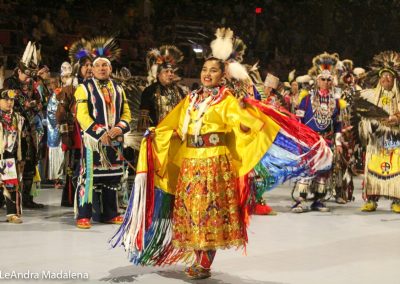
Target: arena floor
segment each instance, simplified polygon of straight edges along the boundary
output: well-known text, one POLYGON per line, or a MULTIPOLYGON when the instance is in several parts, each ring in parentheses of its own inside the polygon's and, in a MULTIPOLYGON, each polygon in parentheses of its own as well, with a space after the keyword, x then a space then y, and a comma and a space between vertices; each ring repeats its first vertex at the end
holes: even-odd
MULTIPOLYGON (((267 194, 269 204, 278 212, 278 216, 253 216, 249 230, 249 243, 245 253, 241 250, 218 251, 213 267, 213 274, 211 279, 196 281, 196 283, 224 284, 229 283, 316 283, 321 284, 336 283, 400 283, 400 216, 390 212, 390 201, 382 200, 379 204, 378 211, 371 213, 363 213, 358 210, 362 203, 360 190, 356 190, 356 201, 344 206, 329 202, 332 211, 328 213, 313 212, 300 214, 290 213, 291 200, 290 195, 291 185, 287 184, 267 194)), ((24 210, 23 224, 19 225, 5 223, 5 209, 0 209, 1 220, 0 225, 0 282, 11 283, 15 281, 4 278, 6 273, 25 273, 38 274, 41 280, 47 272, 62 275, 60 279, 46 279, 45 283, 82 283, 82 280, 71 280, 71 273, 82 273, 83 277, 89 277, 83 283, 194 283, 187 279, 183 272, 184 266, 180 265, 160 268, 136 267, 129 263, 122 248, 110 250, 107 241, 118 227, 114 225, 96 224, 88 231, 75 228, 72 209, 60 207, 61 190, 45 189, 37 200, 48 205, 44 210, 24 210)), ((23 279, 24 282, 45 282, 32 279, 23 279)), ((358 188, 361 180, 357 180, 358 188)))

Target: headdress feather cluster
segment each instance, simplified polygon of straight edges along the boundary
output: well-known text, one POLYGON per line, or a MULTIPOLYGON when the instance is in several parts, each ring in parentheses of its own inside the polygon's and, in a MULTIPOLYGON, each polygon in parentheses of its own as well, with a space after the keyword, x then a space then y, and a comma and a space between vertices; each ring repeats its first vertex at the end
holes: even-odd
POLYGON ((101 36, 93 38, 90 42, 91 48, 91 54, 94 59, 101 57, 106 58, 111 62, 120 58, 121 50, 118 45, 115 38, 113 37, 108 37, 101 36))
POLYGON ((210 45, 212 52, 212 56, 223 61, 226 61, 231 55, 233 51, 233 31, 229 28, 218 28, 215 33, 216 39, 213 40, 210 45))
POLYGON ((175 68, 177 64, 181 62, 184 58, 183 54, 176 46, 170 45, 164 45, 157 49, 152 49, 147 53, 146 60, 147 67, 148 73, 148 82, 151 83, 157 81, 157 74, 160 70, 159 69, 160 66, 175 68))
POLYGON ((71 65, 78 63, 81 59, 86 58, 92 59, 91 50, 92 50, 90 41, 83 38, 72 44, 69 50, 69 56, 71 63, 71 65))
POLYGON ((349 59, 345 59, 345 60, 338 61, 335 69, 337 74, 338 80, 338 81, 341 85, 342 83, 347 84, 346 79, 349 76, 354 76, 354 75, 353 71, 354 67, 353 61, 349 59))
POLYGON ((313 67, 308 71, 308 74, 312 77, 316 77, 321 74, 334 75, 336 64, 338 63, 339 59, 339 55, 336 53, 330 54, 326 52, 323 53, 313 58, 312 63, 313 63, 313 67))
POLYGON ((233 59, 238 62, 241 63, 243 60, 244 55, 247 48, 246 44, 243 41, 243 40, 238 37, 234 37, 233 40, 233 49, 232 53, 229 58, 232 59, 233 59))
POLYGON ((386 71, 392 73, 395 78, 400 78, 400 53, 393 51, 384 51, 374 56, 373 60, 370 66, 370 70, 367 75, 366 84, 372 86, 376 86, 382 73, 382 72, 386 71))
POLYGON ((231 77, 238 80, 242 80, 249 79, 249 75, 246 67, 241 64, 246 48, 247 48, 243 41, 239 38, 234 36, 233 31, 229 28, 218 28, 215 33, 216 37, 211 43, 210 45, 212 53, 209 57, 215 58, 220 60, 226 63, 225 71, 231 77))
POLYGON ((35 76, 37 73, 41 59, 40 48, 35 44, 37 43, 33 42, 29 41, 21 58, 18 65, 19 67, 26 75, 31 76, 35 76))
POLYGON ((295 82, 296 76, 295 78, 296 72, 296 71, 294 68, 288 75, 288 80, 289 84, 293 82, 294 80, 295 82))

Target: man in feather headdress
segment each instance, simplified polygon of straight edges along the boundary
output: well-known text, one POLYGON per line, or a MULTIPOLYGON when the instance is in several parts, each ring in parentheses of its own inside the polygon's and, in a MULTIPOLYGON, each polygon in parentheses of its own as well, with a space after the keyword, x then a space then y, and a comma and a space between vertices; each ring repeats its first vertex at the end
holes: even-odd
POLYGON ((128 132, 131 115, 123 88, 110 79, 112 68, 111 61, 119 57, 120 50, 116 44, 115 39, 99 37, 92 40, 93 72, 93 78, 87 80, 79 85, 74 95, 76 100, 77 110, 77 120, 81 128, 83 153, 77 191, 78 200, 77 228, 87 229, 91 227, 91 219, 93 215, 93 220, 107 223, 120 224, 124 218, 118 214, 117 194, 123 174, 122 141, 123 134, 128 132), (92 206, 96 213, 92 215, 92 206))
POLYGON ((23 132, 22 139, 22 148, 24 149, 22 159, 20 163, 20 168, 23 173, 22 198, 22 203, 24 208, 43 208, 43 204, 40 204, 33 201, 33 197, 31 193, 33 185, 33 180, 36 173, 36 167, 38 163, 39 155, 39 144, 43 134, 42 129, 37 127, 38 117, 43 108, 40 95, 35 81, 44 71, 48 71, 48 68, 39 69, 40 57, 40 51, 35 43, 29 42, 18 65, 15 69, 13 75, 5 80, 4 85, 5 88, 15 90, 17 93, 14 106, 14 111, 20 113, 26 121, 23 132))
MULTIPOLYGON (((337 152, 341 153, 342 148, 341 143, 341 127, 339 102, 340 96, 339 90, 335 88, 333 84, 334 76, 333 71, 339 59, 337 54, 322 53, 313 59, 313 63, 314 67, 309 71, 310 76, 314 76, 316 80, 316 87, 300 99, 300 103, 296 113, 302 123, 306 125, 334 144, 337 152)), ((296 213, 300 213, 310 210, 306 203, 307 195, 310 191, 314 196, 311 206, 311 210, 323 212, 329 211, 323 201, 327 192, 327 188, 326 184, 330 173, 325 173, 319 175, 313 179, 309 178, 303 178, 297 184, 297 188, 300 194, 300 199, 292 206, 292 212, 296 213)))
POLYGON ((375 211, 377 207, 377 203, 380 197, 386 197, 392 200, 391 210, 396 213, 400 213, 400 191, 399 187, 400 179, 400 101, 399 85, 400 65, 400 54, 392 51, 385 51, 375 56, 371 65, 371 70, 366 77, 370 86, 376 86, 375 89, 367 89, 361 92, 361 96, 370 102, 387 112, 389 117, 381 119, 370 119, 362 118, 360 125, 360 136, 367 144, 366 150, 365 167, 364 192, 367 200, 361 210, 365 212, 375 211))
POLYGON ((144 131, 150 126, 155 126, 181 101, 187 93, 181 86, 177 84, 177 78, 175 72, 177 67, 176 65, 183 60, 183 54, 177 47, 169 45, 165 45, 157 49, 150 50, 147 55, 148 81, 150 85, 144 89, 141 97, 141 101, 139 109, 138 131, 144 131))

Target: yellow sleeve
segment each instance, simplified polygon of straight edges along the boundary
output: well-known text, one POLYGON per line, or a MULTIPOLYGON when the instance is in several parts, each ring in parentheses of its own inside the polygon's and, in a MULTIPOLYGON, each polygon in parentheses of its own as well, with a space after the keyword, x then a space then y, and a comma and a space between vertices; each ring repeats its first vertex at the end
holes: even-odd
POLYGON ((84 86, 83 85, 79 85, 74 94, 74 95, 76 102, 76 117, 79 124, 82 130, 85 131, 94 123, 94 121, 89 114, 88 107, 88 96, 84 86))
POLYGON ((130 110, 126 97, 125 91, 121 88, 121 92, 123 97, 123 101, 122 112, 120 120, 120 122, 116 125, 122 129, 123 133, 125 133, 129 132, 130 128, 129 123, 130 123, 132 119, 130 110))
POLYGON ((184 122, 184 121, 188 107, 190 103, 190 96, 188 95, 181 101, 182 105, 182 110, 179 115, 179 117, 178 126, 176 130, 179 136, 182 138, 183 134, 182 135, 182 130, 184 122))
POLYGON ((129 106, 127 102, 125 91, 123 91, 123 112, 121 116, 121 120, 123 120, 129 123, 132 119, 130 110, 129 106))
POLYGON ((225 99, 226 101, 222 106, 221 113, 223 121, 228 125, 232 127, 240 128, 240 124, 241 124, 253 130, 260 130, 264 127, 264 122, 251 114, 246 108, 242 108, 239 104, 238 100, 229 93, 225 99))

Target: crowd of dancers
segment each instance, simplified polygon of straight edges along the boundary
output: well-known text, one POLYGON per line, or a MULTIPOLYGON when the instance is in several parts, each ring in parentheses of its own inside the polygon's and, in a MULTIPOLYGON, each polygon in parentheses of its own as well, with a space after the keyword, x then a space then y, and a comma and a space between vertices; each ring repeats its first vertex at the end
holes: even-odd
POLYGON ((201 88, 190 91, 175 73, 184 55, 175 45, 165 45, 149 51, 146 60, 149 77, 132 76, 128 69, 113 70, 112 62, 119 59, 121 50, 113 37, 100 37, 79 40, 70 47, 70 62, 64 62, 56 76, 40 63, 40 48, 33 42, 29 42, 11 77, 5 79, 0 93, 0 151, 1 205, 6 207, 7 221, 14 224, 22 224, 22 208, 40 209, 45 206, 34 201, 42 180, 50 180, 63 190, 61 206, 74 207, 77 229, 90 229, 93 221, 121 225, 110 242, 114 246, 122 245, 128 252, 130 261, 142 265, 162 265, 183 261, 189 264, 184 272, 192 279, 208 278, 217 249, 246 246, 250 214, 277 214, 267 203, 265 192, 290 179, 296 179, 291 210, 295 214, 311 211, 330 212, 325 202, 328 196, 334 196, 336 203, 343 204, 353 201, 353 178, 360 173, 364 173, 362 212, 376 211, 380 197, 391 198, 391 211, 400 214, 400 190, 396 185, 400 176, 400 97, 398 81, 400 73, 400 53, 385 51, 375 56, 367 70, 353 66, 352 60, 340 58, 339 54, 321 53, 313 59, 308 74, 297 76, 294 69, 284 83, 270 72, 263 81, 256 65, 243 64, 247 45, 228 28, 219 28, 211 45, 212 53, 206 56, 200 75, 201 88))

